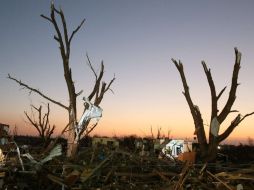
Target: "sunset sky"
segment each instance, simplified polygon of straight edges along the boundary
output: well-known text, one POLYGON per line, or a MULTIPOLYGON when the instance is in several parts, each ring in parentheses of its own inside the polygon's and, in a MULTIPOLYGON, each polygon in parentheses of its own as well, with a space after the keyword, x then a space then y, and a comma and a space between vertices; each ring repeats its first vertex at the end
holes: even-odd
MULTIPOLYGON (((201 63, 203 59, 211 69, 217 91, 221 90, 224 86, 228 86, 219 102, 220 108, 224 105, 229 91, 234 61, 234 47, 238 47, 242 54, 242 58, 237 97, 233 109, 239 110, 242 115, 254 111, 254 17, 254 0, 240 1, 236 0, 210 1, 197 0, 191 1, 156 0, 79 0, 73 1, 55 0, 55 7, 63 9, 70 32, 79 25, 83 18, 87 19, 84 25, 72 41, 70 62, 77 91, 84 89, 83 95, 78 97, 78 112, 80 117, 83 108, 82 97, 88 95, 92 89, 94 82, 94 77, 86 62, 85 54, 88 53, 94 66, 98 70, 102 59, 105 65, 105 80, 109 81, 115 74, 116 80, 112 86, 114 94, 110 92, 105 96, 101 105, 103 109, 103 116, 93 134, 108 135, 150 135, 151 125, 155 133, 160 126, 166 136, 169 130, 172 138, 193 138, 194 124, 186 101, 182 93, 183 89, 179 74, 172 62, 171 58, 179 59, 183 62, 193 101, 200 108, 205 124, 210 124, 210 90, 201 63)), ((34 129, 25 121, 24 110, 30 112, 30 104, 37 106, 48 102, 34 93, 29 96, 29 91, 23 90, 14 82, 7 79, 8 72, 12 75, 56 100, 68 106, 68 97, 58 45, 53 38, 54 32, 52 25, 39 14, 50 15, 50 1, 18 0, 1 1, 0 10, 0 22, 1 26, 0 35, 0 123, 5 123, 12 126, 17 125, 19 134, 36 134, 34 129)), ((231 135, 230 140, 238 140, 242 142, 249 137, 254 137, 254 116, 246 119, 231 135)), ((67 123, 68 115, 66 111, 50 103, 51 107, 50 121, 57 126, 56 135, 67 123)), ((221 133, 236 115, 232 113, 229 118, 221 127, 221 133)))

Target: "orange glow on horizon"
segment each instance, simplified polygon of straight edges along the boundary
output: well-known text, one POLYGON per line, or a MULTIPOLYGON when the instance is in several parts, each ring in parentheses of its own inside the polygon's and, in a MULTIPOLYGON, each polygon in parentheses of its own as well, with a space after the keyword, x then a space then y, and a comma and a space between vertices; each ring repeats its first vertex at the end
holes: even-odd
MULTIPOLYGON (((110 118, 102 118, 99 123, 95 130, 91 134, 91 136, 95 135, 104 136, 115 136, 119 137, 133 135, 137 136, 142 137, 152 136, 151 131, 151 126, 155 137, 157 135, 157 131, 161 126, 161 135, 167 137, 169 131, 169 137, 178 139, 179 138, 188 139, 192 140, 194 136, 193 134, 194 130, 194 125, 191 117, 187 117, 182 123, 175 121, 166 127, 168 125, 149 125, 148 121, 142 122, 143 121, 130 120, 124 123, 123 120, 114 118, 108 119, 110 118)), ((248 119, 238 126, 229 137, 229 138, 222 142, 222 144, 226 143, 233 144, 240 144, 238 143, 248 144, 248 138, 251 137, 250 132, 252 124, 248 119)), ((30 124, 22 122, 24 124, 17 124, 21 121, 14 121, 11 123, 5 122, 11 126, 10 131, 11 135, 15 124, 18 128, 18 135, 26 135, 37 136, 38 134, 35 128, 33 128, 30 124)), ((62 119, 55 123, 57 127, 53 136, 57 136, 62 130, 66 123, 62 119)), ((224 130, 225 127, 221 127, 220 133, 224 130)), ((208 131, 208 125, 206 128, 206 134, 208 131)))

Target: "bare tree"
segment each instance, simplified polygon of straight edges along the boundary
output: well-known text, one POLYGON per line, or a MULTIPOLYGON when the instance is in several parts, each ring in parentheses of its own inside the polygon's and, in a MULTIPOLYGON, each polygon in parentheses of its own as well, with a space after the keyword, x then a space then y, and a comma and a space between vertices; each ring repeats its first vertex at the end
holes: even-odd
POLYGON ((53 133, 55 129, 55 125, 51 126, 49 121, 49 117, 50 111, 49 102, 47 105, 47 111, 43 116, 42 111, 42 106, 41 106, 38 108, 33 105, 31 105, 31 115, 27 115, 29 114, 25 111, 24 112, 28 120, 37 131, 39 135, 43 140, 44 146, 47 146, 50 141, 51 136, 53 133), (39 118, 35 119, 35 115, 33 111, 34 110, 38 112, 36 115, 39 118))
MULTIPOLYGON (((68 111, 69 121, 67 125, 69 134, 67 139, 68 141, 67 156, 73 159, 77 152, 78 143, 82 134, 88 134, 96 127, 97 123, 89 128, 89 123, 92 118, 87 117, 83 122, 79 123, 77 119, 77 97, 83 92, 82 90, 77 93, 75 87, 72 76, 72 72, 71 68, 69 64, 71 48, 71 43, 74 36, 77 33, 84 23, 85 19, 84 18, 78 27, 72 31, 71 35, 69 35, 64 14, 62 10, 57 10, 52 2, 51 7, 50 16, 41 15, 41 17, 47 20, 52 24, 54 28, 56 33, 54 37, 59 46, 64 72, 65 81, 67 86, 69 98, 69 102, 68 107, 60 102, 53 99, 41 92, 40 90, 33 88, 19 80, 8 75, 9 79, 13 80, 23 87, 29 90, 38 94, 49 101, 67 110, 68 111), (77 126, 80 129, 77 133, 77 126), (59 17, 59 22, 57 17, 59 17)), ((84 113, 91 108, 89 104, 93 106, 99 107, 104 95, 110 88, 115 79, 115 76, 108 84, 102 80, 104 73, 104 65, 102 60, 99 74, 95 72, 95 70, 92 65, 88 56, 87 55, 88 65, 92 71, 95 77, 95 83, 92 91, 88 97, 85 101, 84 113)))
POLYGON ((225 87, 217 94, 214 82, 212 77, 211 70, 207 68, 206 63, 202 60, 202 65, 207 78, 208 83, 210 88, 211 96, 211 111, 210 128, 208 142, 207 140, 204 128, 204 125, 201 113, 197 105, 193 103, 190 94, 189 89, 185 75, 183 65, 180 60, 178 61, 172 59, 172 60, 179 72, 182 82, 184 90, 183 94, 184 94, 192 115, 194 121, 195 129, 195 133, 199 142, 201 151, 201 155, 204 161, 213 161, 216 159, 217 149, 218 144, 227 138, 240 123, 247 117, 254 114, 254 112, 247 114, 243 116, 240 114, 237 115, 223 133, 219 134, 220 126, 230 113, 239 111, 231 109, 235 101, 236 97, 236 92, 238 85, 238 75, 240 68, 241 57, 241 53, 235 47, 235 60, 233 72, 232 76, 231 85, 230 91, 225 105, 220 112, 218 106, 218 101, 221 96, 227 87, 225 87))

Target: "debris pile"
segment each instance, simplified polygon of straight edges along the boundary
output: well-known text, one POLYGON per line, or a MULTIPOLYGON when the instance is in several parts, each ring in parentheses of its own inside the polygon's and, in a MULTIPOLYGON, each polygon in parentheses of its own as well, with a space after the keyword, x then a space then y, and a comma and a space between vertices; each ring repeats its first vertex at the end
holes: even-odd
POLYGON ((116 140, 102 138, 99 140, 95 138, 91 146, 80 149, 79 153, 74 160, 69 160, 65 157, 65 153, 61 144, 57 144, 51 150, 47 151, 42 147, 40 151, 36 151, 26 146, 18 146, 13 140, 1 145, 4 150, 0 149, 0 157, 1 161, 0 170, 0 189, 44 189, 49 190, 53 189, 70 190, 123 190, 127 189, 140 190, 164 190, 169 189, 180 190, 184 189, 193 190, 219 189, 234 190, 249 190, 254 189, 254 163, 242 165, 229 163, 205 164, 201 164, 193 163, 190 159, 186 161, 180 161, 181 157, 174 159, 164 155, 161 150, 159 156, 153 148, 147 149, 148 146, 143 146, 143 149, 134 148, 133 150, 119 146, 116 140), (6 152, 5 146, 9 146, 9 152, 6 152))
POLYGON ((254 189, 254 165, 243 165, 241 168, 233 166, 223 166, 204 164, 193 164, 190 162, 182 162, 175 160, 171 160, 167 158, 158 158, 152 155, 148 156, 142 156, 118 149, 114 150, 109 149, 105 146, 100 147, 95 149, 91 148, 81 151, 76 160, 71 162, 66 160, 65 156, 59 154, 59 144, 46 156, 38 155, 22 154, 25 169, 23 172, 20 162, 16 161, 14 165, 11 164, 1 167, 0 174, 1 179, 0 182, 1 188, 10 188, 16 186, 16 189, 63 189, 81 190, 82 189, 93 190, 134 189, 156 189, 160 190, 169 189, 224 189, 234 190, 247 189, 254 189))

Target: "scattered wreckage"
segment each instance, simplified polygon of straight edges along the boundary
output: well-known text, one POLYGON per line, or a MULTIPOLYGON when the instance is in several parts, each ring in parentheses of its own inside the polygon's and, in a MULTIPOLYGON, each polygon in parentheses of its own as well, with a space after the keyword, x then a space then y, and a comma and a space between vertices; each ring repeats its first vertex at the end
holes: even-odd
POLYGON ((198 147, 196 142, 183 140, 181 139, 173 139, 167 143, 162 149, 162 153, 167 157, 173 159, 177 159, 183 161, 188 161, 194 163, 196 162, 196 158, 197 148, 198 147))
POLYGON ((11 143, 12 139, 7 135, 2 139, 0 140, 6 144, 0 146, 13 146, 12 153, 5 152, 3 147, 0 157, 1 161, 0 172, 0 189, 44 189, 79 190, 83 189, 92 190, 111 190, 116 189, 120 190, 129 189, 156 189, 160 190, 171 189, 177 190, 184 189, 227 189, 229 190, 254 189, 254 167, 253 163, 242 165, 226 165, 223 163, 215 165, 194 163, 189 160, 183 161, 169 157, 174 155, 179 157, 184 151, 188 152, 194 150, 192 144, 180 140, 176 141, 154 140, 150 141, 146 138, 140 145, 140 141, 136 141, 136 150, 131 151, 119 145, 115 139, 97 138, 91 146, 82 148, 79 153, 76 159, 72 161, 66 159, 64 150, 59 143, 51 150, 47 152, 42 148, 40 152, 44 153, 33 152, 32 149, 19 147, 21 163, 17 147, 11 143), (168 156, 157 155, 158 146, 162 149, 169 146, 172 154, 168 156), (154 146, 151 146, 150 142, 154 142, 154 146))

